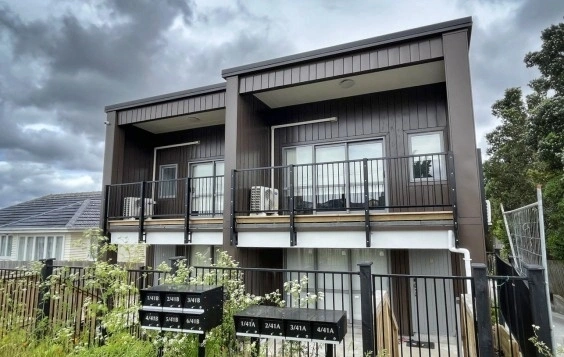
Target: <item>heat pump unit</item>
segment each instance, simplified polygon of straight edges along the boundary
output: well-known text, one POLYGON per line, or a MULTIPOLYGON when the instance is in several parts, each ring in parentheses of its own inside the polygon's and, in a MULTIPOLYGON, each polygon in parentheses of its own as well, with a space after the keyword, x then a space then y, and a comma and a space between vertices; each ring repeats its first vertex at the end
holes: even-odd
POLYGON ((251 189, 250 207, 251 215, 256 215, 277 214, 277 212, 271 212, 278 210, 278 190, 269 187, 259 186, 252 186, 251 189))
MULTIPOLYGON (((123 212, 123 216, 129 218, 135 218, 140 216, 141 208, 141 198, 137 197, 125 197, 124 200, 123 212)), ((152 216, 153 214, 154 203, 152 199, 148 198, 144 198, 144 213, 145 217, 152 216)))

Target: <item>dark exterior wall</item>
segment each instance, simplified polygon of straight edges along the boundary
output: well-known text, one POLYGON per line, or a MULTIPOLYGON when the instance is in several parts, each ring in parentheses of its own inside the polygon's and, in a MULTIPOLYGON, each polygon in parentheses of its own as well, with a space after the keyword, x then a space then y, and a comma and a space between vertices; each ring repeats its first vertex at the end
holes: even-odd
POLYGON ((478 162, 476 149, 474 121, 468 52, 469 47, 467 30, 448 33, 443 35, 447 100, 449 116, 449 127, 455 161, 456 189, 459 225, 458 236, 460 245, 470 250, 473 262, 485 262, 486 257, 485 250, 485 238, 482 213, 482 199, 480 188, 478 162))
POLYGON ((317 143, 327 143, 359 139, 384 138, 385 142, 385 156, 394 157, 408 154, 407 134, 424 131, 443 131, 445 135, 445 151, 448 143, 448 136, 445 129, 447 125, 446 96, 444 83, 437 84, 334 100, 300 105, 274 110, 271 116, 274 120, 273 124, 291 123, 333 117, 337 117, 339 121, 303 125, 277 129, 275 133, 275 142, 277 163, 281 163, 281 148, 288 146, 317 143))
POLYGON ((174 116, 189 114, 205 111, 219 109, 225 107, 225 91, 187 98, 183 98, 167 102, 143 106, 119 111, 118 116, 118 123, 121 125, 174 116))
POLYGON ((394 67, 419 63, 443 57, 442 38, 438 37, 423 39, 375 48, 354 53, 347 53, 343 55, 288 67, 242 76, 239 85, 239 93, 246 93, 315 81, 340 77, 345 75, 358 74, 362 72, 387 69, 394 67))
MULTIPOLYGON (((253 96, 249 95, 240 95, 238 89, 238 76, 227 78, 226 116, 225 161, 225 190, 226 194, 224 204, 225 210, 231 210, 231 173, 233 169, 238 169, 269 166, 270 124, 267 120, 271 112, 267 106, 253 96)), ((247 257, 254 256, 247 254, 239 257, 239 249, 230 246, 231 218, 229 214, 224 214, 224 247, 236 259, 240 259, 242 266, 247 266, 247 257)))
POLYGON ((121 183, 130 183, 144 181, 148 181, 152 179, 153 142, 154 135, 143 130, 131 126, 124 129, 124 138, 125 142, 124 146, 123 163, 113 169, 123 171, 121 183))
POLYGON ((159 180, 159 166, 169 164, 178 164, 178 178, 187 177, 189 169, 189 164, 193 162, 211 160, 222 160, 224 156, 225 144, 225 125, 215 126, 195 129, 172 133, 162 134, 155 136, 154 142, 155 146, 164 146, 196 141, 200 141, 200 144, 161 149, 157 151, 157 171, 156 176, 159 180))

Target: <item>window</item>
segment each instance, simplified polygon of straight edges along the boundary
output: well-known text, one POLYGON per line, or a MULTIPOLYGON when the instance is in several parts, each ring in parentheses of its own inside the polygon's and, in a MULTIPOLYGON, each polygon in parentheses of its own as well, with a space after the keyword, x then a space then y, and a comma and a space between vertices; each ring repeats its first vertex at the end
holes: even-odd
MULTIPOLYGON (((371 208, 385 205, 384 198, 384 161, 378 158, 383 158, 383 141, 379 140, 324 145, 292 147, 284 149, 283 153, 284 165, 297 165, 294 169, 294 205, 297 210, 325 209, 330 210, 345 208, 362 208, 364 204, 364 171, 362 159, 368 158, 368 176, 369 204, 371 208)), ((285 198, 290 195, 288 190, 290 177, 286 177, 284 193, 285 198)))
POLYGON ((224 184, 224 161, 216 161, 214 162, 209 162, 195 163, 190 165, 191 175, 191 214, 196 215, 209 215, 222 214, 223 210, 224 184))
POLYGON ((172 165, 160 165, 159 184, 159 198, 175 198, 176 194, 177 176, 177 165, 176 164, 172 165))
POLYGON ((409 136, 409 152, 412 157, 411 162, 410 176, 412 181, 430 181, 444 179, 446 178, 446 167, 443 153, 443 145, 442 132, 433 132, 429 133, 413 134, 409 136))
POLYGON ((21 236, 18 238, 17 259, 23 261, 29 261, 50 258, 55 258, 55 260, 62 260, 63 252, 63 236, 21 236))
POLYGON ((0 236, 0 257, 4 258, 8 258, 11 257, 12 253, 12 247, 13 237, 10 235, 4 235, 0 236))

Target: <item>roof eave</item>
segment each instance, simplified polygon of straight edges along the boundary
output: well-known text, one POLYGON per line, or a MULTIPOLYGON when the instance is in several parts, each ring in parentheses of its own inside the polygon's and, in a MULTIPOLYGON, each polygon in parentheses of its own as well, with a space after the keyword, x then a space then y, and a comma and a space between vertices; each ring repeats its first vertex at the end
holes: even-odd
POLYGON ((180 99, 181 98, 197 96, 216 92, 225 91, 226 86, 225 82, 215 84, 191 89, 171 93, 155 96, 119 103, 106 106, 104 109, 106 113, 112 111, 122 110, 131 108, 163 102, 180 99))
POLYGON ((368 48, 391 44, 439 34, 465 28, 469 29, 469 37, 471 32, 472 22, 472 16, 462 18, 398 32, 375 37, 316 50, 301 53, 297 54, 226 69, 222 71, 223 78, 247 73, 260 71, 277 67, 281 67, 289 65, 337 55, 349 52, 353 52, 368 48))

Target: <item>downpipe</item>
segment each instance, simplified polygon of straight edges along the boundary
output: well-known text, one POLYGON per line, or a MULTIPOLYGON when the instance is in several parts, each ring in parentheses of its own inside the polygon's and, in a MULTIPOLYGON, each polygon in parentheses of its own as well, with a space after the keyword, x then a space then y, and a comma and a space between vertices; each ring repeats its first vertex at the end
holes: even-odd
MULTIPOLYGON (((472 259, 470 257, 470 253, 468 249, 464 248, 457 248, 455 244, 454 233, 452 230, 449 230, 447 234, 448 234, 448 241, 449 251, 454 253, 463 254, 463 258, 465 271, 465 276, 470 278, 472 276, 471 269, 471 263, 472 259)), ((471 281, 472 280, 468 279, 466 285, 467 283, 467 293, 471 293, 472 289, 471 288, 471 281)))

